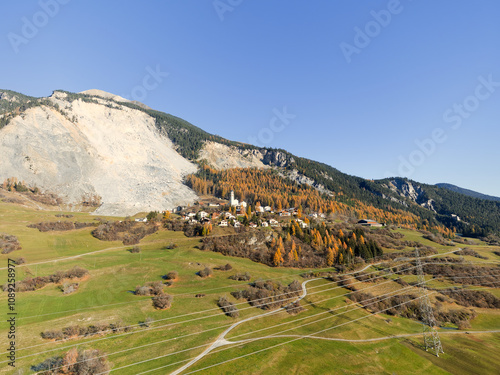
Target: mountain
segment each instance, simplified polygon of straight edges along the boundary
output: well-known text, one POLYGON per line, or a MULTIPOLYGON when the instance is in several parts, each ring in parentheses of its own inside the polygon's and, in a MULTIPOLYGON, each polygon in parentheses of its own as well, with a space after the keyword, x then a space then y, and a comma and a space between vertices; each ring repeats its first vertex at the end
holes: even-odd
MULTIPOLYGON (((433 185, 428 185, 402 178, 392 178, 373 181, 346 174, 326 164, 293 155, 285 150, 259 147, 229 140, 210 134, 182 119, 102 91, 92 90, 77 94, 59 90, 46 98, 35 98, 6 90, 0 90, 0 180, 15 177, 29 185, 59 194, 67 203, 78 204, 90 196, 102 202, 95 213, 111 215, 128 215, 145 211, 171 209, 176 206, 192 204, 199 198, 193 186, 186 186, 186 176, 195 174, 202 182, 210 179, 213 187, 221 177, 216 173, 206 173, 205 164, 219 171, 235 168, 255 168, 264 172, 266 181, 290 181, 283 183, 307 186, 315 189, 319 195, 306 201, 304 209, 318 210, 323 203, 330 207, 335 203, 343 213, 353 220, 369 216, 373 219, 401 225, 411 225, 420 228, 451 227, 465 234, 482 235, 500 231, 500 202, 475 198, 433 185)), ((297 188, 289 186, 292 195, 297 193, 297 188)), ((222 198, 226 198, 223 188, 218 194, 222 198)), ((277 189, 270 184, 267 189, 277 189)))
POLYGON ((15 177, 31 186, 35 185, 42 189, 56 193, 61 196, 69 203, 76 204, 96 195, 102 202, 96 213, 111 215, 124 215, 182 204, 192 203, 198 196, 182 183, 183 179, 187 174, 195 172, 198 167, 178 154, 171 140, 157 132, 154 119, 141 111, 124 106, 112 100, 95 96, 79 95, 56 91, 48 98, 37 99, 2 93, 0 102, 8 101, 0 109, 12 111, 4 113, 2 119, 12 116, 7 125, 0 130, 0 152, 2 159, 0 166, 0 180, 15 177))
POLYGON ((458 186, 446 183, 439 183, 434 185, 436 185, 436 186, 450 190, 461 194, 476 198, 481 199, 496 201, 500 201, 500 197, 492 196, 484 194, 471 190, 459 187, 458 186))

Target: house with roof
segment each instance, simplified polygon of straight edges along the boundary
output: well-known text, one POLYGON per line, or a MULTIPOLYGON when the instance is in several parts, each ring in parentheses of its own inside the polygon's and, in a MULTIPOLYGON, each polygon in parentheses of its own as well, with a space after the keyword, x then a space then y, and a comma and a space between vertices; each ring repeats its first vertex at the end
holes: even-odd
POLYGON ((275 227, 279 226, 279 225, 278 221, 274 219, 270 219, 269 222, 269 223, 271 227, 275 227))
POLYGON ((358 223, 359 224, 363 226, 374 227, 381 227, 384 225, 382 224, 370 219, 361 219, 363 220, 359 220, 358 223))

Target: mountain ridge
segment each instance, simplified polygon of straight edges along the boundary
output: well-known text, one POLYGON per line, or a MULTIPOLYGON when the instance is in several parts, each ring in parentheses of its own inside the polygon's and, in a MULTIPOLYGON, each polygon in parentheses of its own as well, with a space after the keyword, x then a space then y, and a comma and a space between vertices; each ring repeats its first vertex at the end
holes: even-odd
MULTIPOLYGON (((5 146, 6 125, 24 123, 24 132, 29 134, 29 124, 21 120, 40 106, 52 120, 44 121, 47 132, 38 136, 50 138, 51 126, 62 121, 67 121, 64 132, 70 129, 86 139, 106 134, 106 127, 112 126, 121 157, 129 160, 133 167, 125 179, 115 174, 115 182, 107 181, 118 198, 113 200, 113 196, 103 184, 98 190, 107 194, 103 202, 109 206, 111 200, 114 208, 107 211, 101 207, 99 212, 116 214, 120 212, 121 197, 126 196, 127 213, 150 210, 169 209, 179 203, 190 204, 196 200, 196 194, 182 183, 186 174, 195 172, 199 165, 207 163, 220 168, 275 168, 285 178, 291 178, 297 183, 308 183, 333 199, 348 205, 355 205, 358 200, 379 209, 403 210, 418 216, 422 223, 447 226, 461 232, 479 235, 500 231, 500 203, 477 199, 433 185, 424 184, 398 177, 373 181, 346 174, 327 164, 296 156, 285 150, 268 148, 232 141, 210 133, 178 117, 127 101, 116 101, 114 95, 93 90, 78 94, 56 89, 49 98, 35 98, 0 89, 0 148, 5 146), (154 153, 149 152, 149 141, 157 144, 156 153, 168 148, 171 156, 184 165, 193 165, 175 172, 177 166, 154 165, 154 153), (137 155, 144 151, 151 158, 138 162, 139 156, 127 155, 121 148, 140 148, 137 155), (155 204, 141 205, 141 201, 149 198, 150 194, 156 195, 155 204), (133 129, 138 125, 149 136, 147 141, 133 129), (127 138, 124 129, 135 134, 133 141, 127 138), (150 173, 171 176, 166 179, 157 179, 150 173), (115 117, 124 120, 122 128, 116 126, 115 117), (92 123, 89 119, 94 110, 97 114, 92 123), (133 168, 149 172, 134 173, 133 168), (174 197, 179 190, 185 192, 180 196, 174 197), (161 191, 162 186, 169 186, 168 191, 161 191), (455 216, 463 218, 462 222, 456 222, 455 216), (120 190, 121 184, 128 187, 120 190), (128 180, 136 181, 132 185, 128 180), (138 189, 142 194, 135 194, 138 189)), ((95 160, 106 160, 107 144, 100 144, 96 149, 94 140, 90 142, 95 160)), ((0 164, 0 178, 21 177, 27 181, 36 180, 27 172, 22 176, 11 176, 16 170, 6 168, 0 164)), ((20 170, 26 169, 26 162, 20 163, 19 159, 25 158, 30 153, 23 141, 17 140, 17 148, 24 148, 25 155, 18 155, 14 158, 20 170)), ((122 172, 127 168, 117 153, 112 156, 122 172)), ((73 150, 67 155, 69 159, 83 157, 83 152, 73 150)), ((63 168, 65 161, 60 159, 56 168, 63 168)), ((93 177, 86 175, 86 182, 92 185, 93 177)), ((15 133, 15 126, 8 131, 15 133)), ((88 154, 89 150, 82 148, 88 154)), ((34 122, 30 125, 36 127, 34 122)))
POLYGON ((436 186, 450 190, 458 193, 476 198, 487 200, 498 201, 500 201, 500 197, 488 195, 472 190, 460 187, 459 186, 448 183, 437 183, 436 186))

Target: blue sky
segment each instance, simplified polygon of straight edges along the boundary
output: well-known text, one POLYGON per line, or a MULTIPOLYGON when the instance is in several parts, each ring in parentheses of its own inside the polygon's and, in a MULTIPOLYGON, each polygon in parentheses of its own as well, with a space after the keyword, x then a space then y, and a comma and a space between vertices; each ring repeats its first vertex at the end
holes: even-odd
POLYGON ((233 140, 286 149, 295 154, 329 164, 346 173, 374 179, 401 174, 424 183, 447 182, 500 197, 499 148, 500 132, 500 2, 493 0, 413 0, 369 1, 227 0, 137 1, 27 0, 0 4, 0 87, 35 96, 48 96, 56 88, 75 92, 96 88, 131 98, 138 98, 151 107, 179 116, 208 131, 233 140), (146 79, 148 91, 142 83, 151 70, 161 72, 156 80, 146 79))

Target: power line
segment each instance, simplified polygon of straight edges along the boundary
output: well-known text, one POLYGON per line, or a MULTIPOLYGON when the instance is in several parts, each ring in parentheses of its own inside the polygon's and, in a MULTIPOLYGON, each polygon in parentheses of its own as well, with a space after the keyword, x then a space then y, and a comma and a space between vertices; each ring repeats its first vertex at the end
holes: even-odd
MULTIPOLYGON (((156 322, 174 319, 210 311, 218 311, 218 313, 210 316, 198 318, 190 320, 173 323, 171 324, 178 324, 196 320, 203 319, 219 315, 224 315, 224 313, 220 312, 220 308, 213 308, 205 310, 202 311, 192 312, 185 314, 156 320, 153 322, 156 322)), ((23 350, 43 345, 59 343, 63 342, 68 340, 59 340, 61 341, 43 343, 27 347, 19 348, 17 350, 23 350)), ((391 268, 392 267, 388 267, 365 274, 368 275, 382 272, 391 268)), ((416 267, 414 266, 401 270, 391 272, 392 274, 414 268, 416 267)), ((121 328, 131 328, 142 325, 140 324, 135 324, 121 328)), ((350 275, 362 272, 361 270, 342 275, 345 276, 350 275)), ((337 286, 332 288, 321 291, 320 292, 326 291, 334 289, 342 288, 342 286, 337 286)), ((268 297, 260 298, 259 299, 253 300, 253 302, 260 301, 268 299, 268 297)), ((247 301, 235 304, 236 306, 241 305, 249 303, 247 301)), ((339 280, 338 279, 337 283, 351 279, 351 277, 348 278, 339 280)), ((273 297, 288 295, 288 293, 281 293, 273 297)), ((317 286, 309 288, 312 289, 319 288, 328 284, 317 286)), ((290 297, 282 300, 279 300, 276 302, 288 300, 296 297, 290 297)), ((251 306, 242 310, 254 307, 258 307, 266 304, 251 306)), ((372 279, 377 279, 382 277, 387 276, 387 274, 376 277, 372 279)), ((118 337, 122 335, 116 335, 109 338, 118 337)), ((159 328, 165 326, 160 326, 158 327, 153 327, 153 329, 159 328)), ((111 332, 111 330, 101 332, 103 333, 107 332, 111 332)), ((353 283, 359 283, 362 281, 357 281, 353 283)), ((127 334, 136 333, 136 332, 125 333, 127 334)), ((401 264, 402 265, 410 263, 409 262, 401 264)), ((83 335, 77 337, 85 337, 83 335)), ((7 352, 1 353, 3 354, 7 352)))
POLYGON ((425 350, 427 351, 430 349, 435 352, 435 354, 438 358, 440 353, 444 353, 438 333, 435 327, 437 324, 434 317, 432 306, 428 297, 426 288, 424 287, 425 279, 423 272, 418 248, 415 249, 416 266, 418 282, 420 285, 419 290, 421 295, 420 304, 420 308, 422 316, 422 326, 425 350))
MULTIPOLYGON (((117 368, 110 371, 120 370, 131 366, 143 363, 162 358, 181 353, 179 352, 175 352, 173 353, 168 353, 168 354, 145 360, 117 368)), ((356 307, 352 309, 338 314, 332 315, 322 319, 301 325, 299 327, 295 327, 291 328, 293 329, 300 328, 308 325, 313 324, 326 319, 330 319, 339 315, 341 315, 356 310, 364 308, 362 307, 356 307)), ((323 312, 306 317, 294 320, 293 322, 300 321, 300 320, 309 319, 316 316, 325 314, 326 313, 330 313, 341 308, 350 307, 348 306, 343 306, 334 310, 323 312)), ((240 345, 255 339, 249 339, 244 342, 240 343, 239 341, 236 345, 240 345)), ((393 291, 388 293, 382 295, 394 294, 393 293, 401 292, 401 290, 397 291, 393 291)), ((289 330, 281 331, 280 333, 288 331, 292 329, 288 329, 289 330)), ((185 362, 191 360, 189 359, 180 362, 185 362)), ((177 363, 171 364, 164 367, 167 367, 177 363)), ((373 299, 374 298, 370 298, 365 301, 373 299)), ((227 350, 235 346, 233 345, 227 350)), ((186 349, 181 351, 186 352, 186 349)), ((206 344, 202 346, 207 346, 206 344)), ((194 347, 190 349, 195 349, 194 347)))
MULTIPOLYGON (((185 337, 199 334, 221 328, 228 327, 234 324, 229 324, 231 325, 227 325, 206 330, 202 332, 195 333, 189 334, 182 336, 176 337, 158 342, 144 345, 139 347, 143 347, 157 344, 178 339, 185 337)), ((142 361, 140 363, 148 362, 149 361, 180 353, 207 346, 207 344, 197 346, 186 349, 151 359, 142 361)), ((317 314, 292 321, 279 324, 259 330, 260 331, 277 327, 282 325, 287 324, 293 323, 302 320, 309 319, 316 316, 324 314, 326 312, 322 312, 317 314)), ((345 295, 351 293, 349 292, 344 294, 319 301, 315 303, 319 303, 341 297, 345 295)), ((109 356, 132 350, 139 348, 137 347, 128 349, 116 352, 107 354, 109 356)), ((365 302, 391 293, 395 293, 395 291, 388 293, 370 298, 359 302, 365 302)), ((383 283, 374 285, 369 287, 358 290, 359 291, 365 290, 371 288, 384 284, 384 283, 393 281, 394 280, 389 280, 383 283)), ((257 331, 253 331, 248 333, 232 337, 234 338, 246 335, 252 333, 259 332, 257 331)), ((348 307, 349 306, 342 306, 342 307, 331 310, 326 313, 340 309, 348 307)), ((412 286, 407 287, 396 292, 401 292, 407 289, 412 288, 412 286)), ((352 310, 351 311, 357 310, 365 307, 359 307, 352 310)), ((128 367, 135 364, 131 364, 120 368, 128 367)), ((273 313, 279 313, 282 309, 276 311, 273 313)), ((100 356, 95 358, 105 357, 106 355, 100 356)), ((256 319, 262 316, 255 316, 256 319)), ((246 343, 250 340, 245 340, 246 343)), ((185 362, 184 360, 180 363, 185 362)), ((116 371, 117 369, 111 370, 116 371)), ((445 287, 441 289, 446 289, 445 287)), ((316 322, 312 322, 311 324, 316 322)), ((326 320, 322 319, 320 320, 326 320)))
MULTIPOLYGON (((24 358, 57 350, 65 349, 77 346, 119 337, 136 333, 143 333, 143 332, 155 329, 162 328, 178 324, 183 323, 204 319, 220 315, 224 315, 223 311, 218 313, 204 317, 197 318, 180 322, 177 322, 150 328, 144 330, 125 333, 84 342, 60 348, 56 348, 45 351, 18 357, 18 359, 24 358)), ((323 290, 318 291, 314 293, 309 293, 312 295, 336 289, 342 288, 344 287, 340 285, 334 287, 323 290)), ((266 306, 267 302, 264 303, 259 305, 255 305, 240 309, 240 311, 257 307, 266 306)), ((52 344, 56 342, 47 342, 49 343, 44 343, 22 348, 20 349, 27 349, 47 344, 52 344)), ((292 297, 290 298, 286 298, 274 302, 286 301, 297 297, 292 297)), ((387 276, 387 274, 386 274, 373 278, 372 280, 387 276)), ((332 298, 338 298, 349 293, 350 292, 334 297, 332 298)), ((264 297, 254 301, 269 299, 268 297, 264 297)), ((337 283, 347 280, 348 279, 344 279, 334 282, 337 283)), ((352 283, 355 284, 363 282, 361 281, 357 281, 352 283)), ((282 308, 275 311, 276 313, 282 310, 282 308)), ((384 271, 385 269, 381 270, 372 273, 384 271)), ((246 304, 249 302, 242 302, 241 304, 246 304)), ((393 280, 389 280, 383 283, 390 282, 393 280)), ((374 285, 369 287, 370 288, 378 285, 374 285)), ((165 320, 169 318, 167 318, 160 320, 165 320)), ((218 307, 216 310, 220 310, 218 307)), ((8 361, 3 361, 3 363, 8 361)), ((63 340, 59 341, 62 342, 63 340)))

